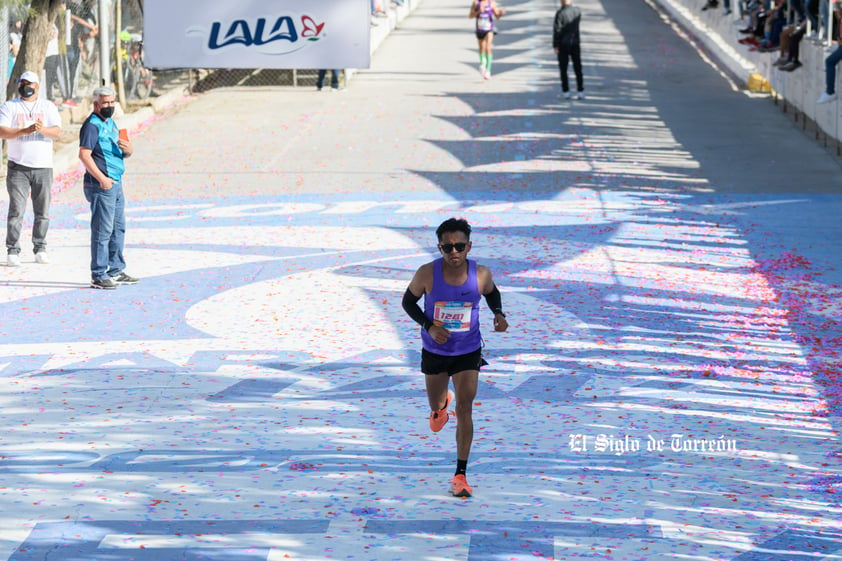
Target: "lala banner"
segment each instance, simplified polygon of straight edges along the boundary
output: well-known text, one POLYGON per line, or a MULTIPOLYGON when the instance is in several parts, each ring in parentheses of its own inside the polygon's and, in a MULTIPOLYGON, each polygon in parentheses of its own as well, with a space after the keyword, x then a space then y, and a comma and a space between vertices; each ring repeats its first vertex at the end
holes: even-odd
POLYGON ((303 2, 299 0, 241 0, 235 3, 228 0, 147 0, 144 13, 144 44, 146 65, 155 68, 367 68, 370 63, 370 17, 369 0, 322 0, 303 2))

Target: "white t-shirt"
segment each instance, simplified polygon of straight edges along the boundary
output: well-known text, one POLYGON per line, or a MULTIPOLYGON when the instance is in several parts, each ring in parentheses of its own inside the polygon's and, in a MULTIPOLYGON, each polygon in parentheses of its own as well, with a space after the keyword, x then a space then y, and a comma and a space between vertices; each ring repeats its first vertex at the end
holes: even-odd
MULTIPOLYGON (((55 105, 48 100, 37 99, 33 102, 26 102, 19 98, 15 98, 4 103, 0 107, 0 126, 15 128, 27 127, 40 118, 45 127, 61 126, 61 118, 55 105)), ((49 168, 53 166, 53 140, 39 133, 35 133, 8 140, 8 159, 20 165, 33 168, 49 168)))
POLYGON ((54 56, 60 54, 59 51, 58 34, 59 30, 55 24, 52 24, 50 32, 50 38, 47 45, 45 56, 54 56))

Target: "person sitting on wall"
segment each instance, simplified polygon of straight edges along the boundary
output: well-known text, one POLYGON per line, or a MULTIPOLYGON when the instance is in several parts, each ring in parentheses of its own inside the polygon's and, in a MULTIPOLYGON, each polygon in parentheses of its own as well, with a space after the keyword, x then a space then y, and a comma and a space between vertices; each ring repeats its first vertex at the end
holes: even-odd
POLYGON ((786 23, 786 7, 785 0, 775 0, 773 7, 768 12, 764 25, 764 33, 763 38, 758 45, 758 51, 763 52, 770 52, 778 49, 780 41, 780 35, 786 23))
POLYGON ((836 30, 836 48, 825 58, 825 79, 826 83, 824 91, 817 101, 818 104, 824 104, 837 100, 837 94, 835 93, 836 71, 836 66, 842 58, 842 2, 838 0, 834 4, 834 14, 839 22, 836 30))
POLYGON ((765 3, 758 0, 752 0, 747 4, 746 11, 748 18, 748 22, 745 28, 739 30, 739 32, 750 36, 738 41, 742 44, 748 44, 759 45, 759 40, 763 37, 765 30, 765 22, 767 15, 767 7, 765 3))
POLYGON ((800 43, 806 33, 807 25, 806 19, 797 24, 786 28, 782 31, 780 41, 780 57, 772 64, 784 71, 792 71, 801 66, 799 59, 800 43))

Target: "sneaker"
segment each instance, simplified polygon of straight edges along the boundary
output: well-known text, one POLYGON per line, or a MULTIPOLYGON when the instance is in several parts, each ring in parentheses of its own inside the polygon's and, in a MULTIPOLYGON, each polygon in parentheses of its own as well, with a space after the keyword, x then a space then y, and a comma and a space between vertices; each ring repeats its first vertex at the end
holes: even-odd
POLYGON ((572 93, 569 91, 566 92, 565 91, 563 95, 565 99, 571 99, 572 97, 572 93))
POLYGON ((486 80, 490 79, 492 75, 490 70, 486 70, 484 77, 486 80))
POLYGON ((127 285, 136 284, 140 279, 133 277, 129 275, 124 272, 122 272, 117 275, 110 277, 111 281, 118 285, 124 284, 127 285))
POLYGON ((453 398, 453 392, 448 391, 445 405, 441 410, 437 411, 431 412, 429 419, 430 428, 434 432, 439 432, 444 426, 448 422, 449 414, 447 410, 451 403, 453 398))
POLYGON ((576 98, 580 100, 584 100, 585 99, 585 95, 584 92, 580 91, 579 93, 578 91, 576 98))
POLYGON ((47 264, 50 262, 46 251, 40 251, 35 254, 35 262, 39 264, 47 264))
POLYGON ((91 288, 100 289, 105 289, 109 290, 116 289, 118 285, 110 277, 106 277, 102 279, 94 279, 90 282, 91 288))
POLYGON ((18 254, 13 254, 9 253, 7 256, 7 266, 11 267, 15 267, 20 266, 20 258, 18 254))
POLYGON ((465 475, 455 475, 451 481, 450 492, 453 496, 467 498, 472 496, 472 489, 467 483, 465 475))
POLYGON ((798 68, 803 65, 800 62, 796 61, 791 61, 781 65, 778 67, 783 71, 791 72, 792 71, 798 68))
POLYGON ((817 101, 818 104, 823 104, 831 102, 837 99, 837 95, 835 93, 833 94, 828 94, 827 92, 823 92, 819 99, 817 101))

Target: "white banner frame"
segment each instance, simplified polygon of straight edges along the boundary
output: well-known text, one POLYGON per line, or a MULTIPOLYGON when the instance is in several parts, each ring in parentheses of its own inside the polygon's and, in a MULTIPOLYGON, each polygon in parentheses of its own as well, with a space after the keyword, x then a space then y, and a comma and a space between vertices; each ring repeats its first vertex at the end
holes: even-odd
POLYGON ((230 0, 146 0, 144 11, 144 64, 151 68, 236 68, 317 69, 369 68, 370 64, 370 0, 230 0))

